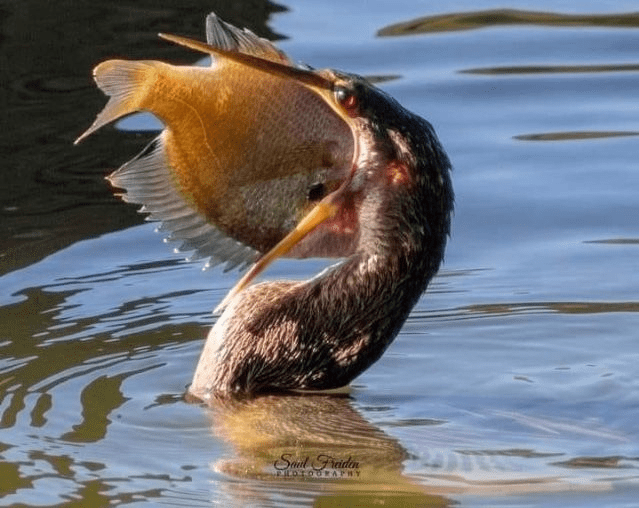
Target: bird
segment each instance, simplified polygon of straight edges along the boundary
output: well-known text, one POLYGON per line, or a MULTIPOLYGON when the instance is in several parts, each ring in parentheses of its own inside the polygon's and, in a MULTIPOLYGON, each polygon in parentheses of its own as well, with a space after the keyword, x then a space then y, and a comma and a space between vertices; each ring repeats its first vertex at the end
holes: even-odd
POLYGON ((450 233, 454 201, 450 161, 432 126, 361 75, 295 64, 267 40, 226 23, 212 13, 207 18, 207 43, 161 33, 162 38, 212 56, 211 68, 170 68, 157 62, 107 61, 93 71, 99 87, 111 97, 104 110, 78 141, 112 120, 138 110, 151 111, 165 123, 166 129, 143 153, 108 177, 115 187, 126 189, 125 200, 144 205, 142 210, 173 232, 170 238, 183 242, 180 248, 232 267, 250 264, 250 268, 215 310, 220 315, 209 333, 186 394, 207 403, 222 397, 254 397, 268 393, 305 393, 343 388, 379 359, 398 334, 411 311, 439 269, 450 233), (275 258, 315 256, 340 258, 335 264, 306 281, 279 280, 251 283, 275 258))

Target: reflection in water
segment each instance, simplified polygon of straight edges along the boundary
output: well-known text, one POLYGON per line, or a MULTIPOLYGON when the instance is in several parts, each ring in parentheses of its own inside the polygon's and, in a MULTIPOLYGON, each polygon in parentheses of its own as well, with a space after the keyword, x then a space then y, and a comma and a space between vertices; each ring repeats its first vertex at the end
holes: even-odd
MULTIPOLYGON (((91 286, 101 279, 104 292, 107 280, 125 276, 135 268, 127 266, 84 279, 68 277, 49 287, 24 289, 14 296, 23 300, 0 307, 0 495, 2 503, 39 506, 60 504, 69 499, 77 499, 82 506, 105 506, 161 497, 164 489, 149 487, 156 483, 168 488, 191 482, 190 477, 182 471, 153 475, 140 467, 138 478, 118 468, 121 460, 126 458, 138 441, 123 434, 121 418, 132 399, 127 383, 137 383, 167 363, 157 358, 161 351, 170 356, 178 336, 199 337, 201 327, 192 323, 179 326, 159 324, 163 297, 142 299, 103 314, 91 315, 78 302, 96 298, 85 296, 91 286), (147 322, 147 332, 114 339, 115 331, 134 322, 127 315, 147 322), (114 447, 113 442, 114 434, 121 439, 114 447), (155 325, 151 331, 148 326, 152 321, 155 325)), ((151 274, 167 269, 161 266, 141 267, 137 274, 151 274)), ((157 401, 165 406, 176 402, 180 398, 166 396, 157 401)), ((135 431, 135 427, 127 426, 127 434, 135 431)))
MULTIPOLYGON (((128 305, 113 313, 72 318, 73 297, 81 293, 81 281, 68 276, 60 292, 33 288, 22 292, 23 301, 0 308, 0 322, 18 330, 21 316, 32 315, 31 326, 1 345, 0 378, 0 421, 7 445, 0 443, 2 485, 10 499, 22 500, 20 489, 43 495, 48 477, 65 480, 52 494, 54 504, 64 496, 76 496, 96 506, 166 496, 166 492, 188 492, 197 470, 190 461, 195 449, 208 450, 210 443, 224 442, 232 452, 204 454, 219 476, 213 498, 230 500, 225 506, 243 506, 247 497, 260 505, 276 505, 282 495, 296 506, 375 506, 448 506, 450 496, 537 492, 611 489, 610 477, 625 478, 638 466, 636 459, 619 454, 583 455, 568 454, 562 441, 625 442, 625 435, 589 424, 510 411, 484 411, 476 420, 427 418, 428 412, 420 411, 418 417, 380 417, 376 426, 366 416, 380 413, 378 405, 356 410, 352 399, 344 395, 273 396, 241 401, 218 401, 206 410, 215 439, 204 428, 195 440, 198 448, 181 448, 191 429, 183 427, 188 410, 177 393, 153 394, 154 402, 145 404, 130 390, 159 382, 159 367, 165 376, 169 357, 186 381, 184 364, 174 358, 175 337, 199 337, 200 327, 192 322, 168 325, 114 339, 119 320, 129 321, 128 307, 143 321, 155 315, 163 296, 128 305), (150 427, 154 438, 141 443, 142 448, 153 442, 152 465, 137 466, 135 476, 118 469, 121 454, 108 451, 114 446, 140 447, 137 421, 145 422, 140 430, 147 440, 150 427), (152 474, 167 448, 176 453, 170 440, 177 440, 179 463, 161 467, 169 472, 152 474), (12 433, 35 436, 25 446, 15 447, 12 433), (152 420, 155 411, 175 417, 169 425, 152 420), (99 322, 112 326, 96 331, 99 322), (392 437, 377 425, 400 437, 392 437)), ((530 312, 594 313, 639 311, 639 303, 605 303, 577 302, 466 306, 466 315, 530 312)), ((102 280, 102 290, 108 278, 117 278, 117 271, 108 271, 89 280, 102 280)), ((140 272, 145 275, 167 267, 142 265, 140 272)), ((126 451, 123 460, 137 462, 136 451, 126 451)), ((202 502, 200 491, 194 505, 202 502)), ((193 342, 193 353, 200 348, 193 342)))
POLYGON ((493 9, 489 10, 444 14, 424 17, 387 26, 377 32, 377 36, 397 36, 454 31, 470 30, 498 26, 507 26, 526 25, 550 27, 595 27, 618 28, 634 28, 639 27, 639 13, 605 14, 566 14, 547 12, 526 11, 513 9, 493 9))
POLYGON ((568 457, 561 451, 503 446, 509 428, 514 425, 561 440, 566 437, 626 442, 627 438, 607 429, 574 421, 528 416, 517 412, 484 414, 479 418, 483 425, 491 419, 502 435, 494 441, 478 429, 451 426, 445 421, 414 422, 413 428, 420 443, 419 458, 410 454, 400 442, 369 422, 354 408, 348 395, 267 396, 244 401, 214 400, 208 408, 213 434, 230 445, 232 451, 212 464, 213 469, 229 478, 223 485, 225 495, 237 502, 255 499, 268 506, 275 493, 285 490, 289 495, 313 499, 313 506, 343 506, 347 499, 357 500, 361 506, 447 506, 453 502, 448 497, 461 494, 492 495, 496 489, 502 494, 514 494, 568 491, 599 491, 613 488, 612 469, 622 479, 622 470, 637 468, 637 460, 631 457, 593 456, 568 457), (407 476, 403 471, 407 461, 422 462, 416 471, 407 476))
MULTIPOLYGON (((88 382, 80 394, 82 404, 86 400, 95 400, 93 394, 98 393, 101 403, 82 412, 82 422, 64 435, 63 439, 75 442, 89 442, 99 440, 106 434, 107 415, 126 401, 118 387, 129 377, 159 367, 157 363, 106 378, 101 373, 110 371, 135 356, 139 358, 176 343, 175 336, 185 333, 197 338, 200 333, 198 325, 184 325, 177 331, 167 326, 159 329, 158 312, 165 298, 174 298, 180 295, 170 293, 127 303, 114 311, 92 316, 75 315, 78 305, 73 303, 73 298, 83 294, 82 285, 88 286, 98 280, 106 281, 108 277, 116 278, 117 270, 107 274, 99 274, 86 281, 68 279, 57 286, 58 292, 46 288, 28 288, 19 293, 25 300, 0 308, 0 429, 13 427, 25 408, 30 409, 31 425, 41 427, 47 424, 47 413, 54 405, 51 393, 74 378, 87 376, 94 379, 88 382), (114 335, 125 326, 145 326, 153 323, 157 329, 146 332, 144 342, 134 335, 114 341, 114 335), (77 287, 64 291, 59 290, 66 284, 77 287), (1 340, 11 336, 11 340, 1 340)), ((141 271, 151 274, 163 268, 156 268, 141 271)), ((124 266, 119 276, 134 268, 124 266)))
POLYGON ((354 499, 362 506, 446 506, 450 503, 440 496, 427 494, 425 489, 403 474, 403 463, 409 456, 400 443, 367 421, 353 406, 349 396, 317 394, 313 395, 265 396, 250 400, 214 400, 209 407, 213 434, 231 444, 233 451, 232 457, 218 459, 213 466, 216 470, 232 477, 264 480, 264 483, 233 484, 229 494, 238 500, 248 497, 265 498, 272 496, 277 487, 304 491, 315 498, 314 506, 350 506, 348 499, 354 499))

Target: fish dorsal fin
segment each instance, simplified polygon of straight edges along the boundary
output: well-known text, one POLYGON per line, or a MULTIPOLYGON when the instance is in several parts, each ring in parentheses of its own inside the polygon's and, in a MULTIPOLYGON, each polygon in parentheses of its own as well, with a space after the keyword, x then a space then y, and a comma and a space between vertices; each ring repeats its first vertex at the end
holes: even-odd
POLYGON ((161 134, 136 157, 122 166, 108 178, 112 185, 128 191, 120 196, 124 201, 144 205, 140 212, 149 213, 148 220, 163 221, 159 231, 168 231, 167 240, 181 243, 175 250, 182 252, 195 251, 190 259, 209 258, 206 268, 222 263, 226 263, 225 270, 230 270, 240 265, 247 266, 257 260, 258 252, 248 246, 229 237, 211 223, 188 202, 175 185, 173 175, 165 155, 161 134))
POLYGON ((281 51, 269 41, 256 35, 251 31, 246 28, 242 30, 235 27, 223 21, 214 13, 210 13, 206 19, 206 33, 207 43, 212 46, 225 50, 244 53, 263 58, 269 60, 293 66, 293 62, 281 51))

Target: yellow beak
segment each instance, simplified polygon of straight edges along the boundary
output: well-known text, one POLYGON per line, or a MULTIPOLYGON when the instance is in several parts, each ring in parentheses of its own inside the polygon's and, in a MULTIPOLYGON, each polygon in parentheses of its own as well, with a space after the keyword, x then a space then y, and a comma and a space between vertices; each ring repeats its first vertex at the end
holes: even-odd
POLYGON ((332 193, 311 210, 290 233, 268 252, 261 257, 231 290, 214 311, 216 314, 222 311, 238 293, 251 283, 251 281, 267 268, 273 261, 289 252, 291 249, 323 222, 335 216, 338 210, 338 206, 332 202, 332 193))

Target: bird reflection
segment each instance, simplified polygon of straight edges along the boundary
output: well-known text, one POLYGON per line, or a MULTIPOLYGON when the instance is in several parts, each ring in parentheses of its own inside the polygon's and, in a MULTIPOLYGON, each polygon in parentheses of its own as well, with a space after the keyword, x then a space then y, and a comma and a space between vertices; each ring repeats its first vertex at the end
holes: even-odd
POLYGON ((403 473, 403 462, 410 457, 399 442, 369 422, 353 407, 351 398, 346 394, 306 394, 302 395, 267 395, 254 398, 214 398, 208 404, 212 433, 232 447, 232 455, 218 460, 213 466, 216 471, 237 479, 263 480, 267 483, 233 484, 231 495, 238 498, 247 496, 265 498, 278 489, 273 487, 274 482, 282 487, 295 481, 296 487, 315 497, 315 506, 335 506, 354 505, 350 500, 362 506, 448 506, 449 501, 437 495, 428 494, 425 489, 403 473))

